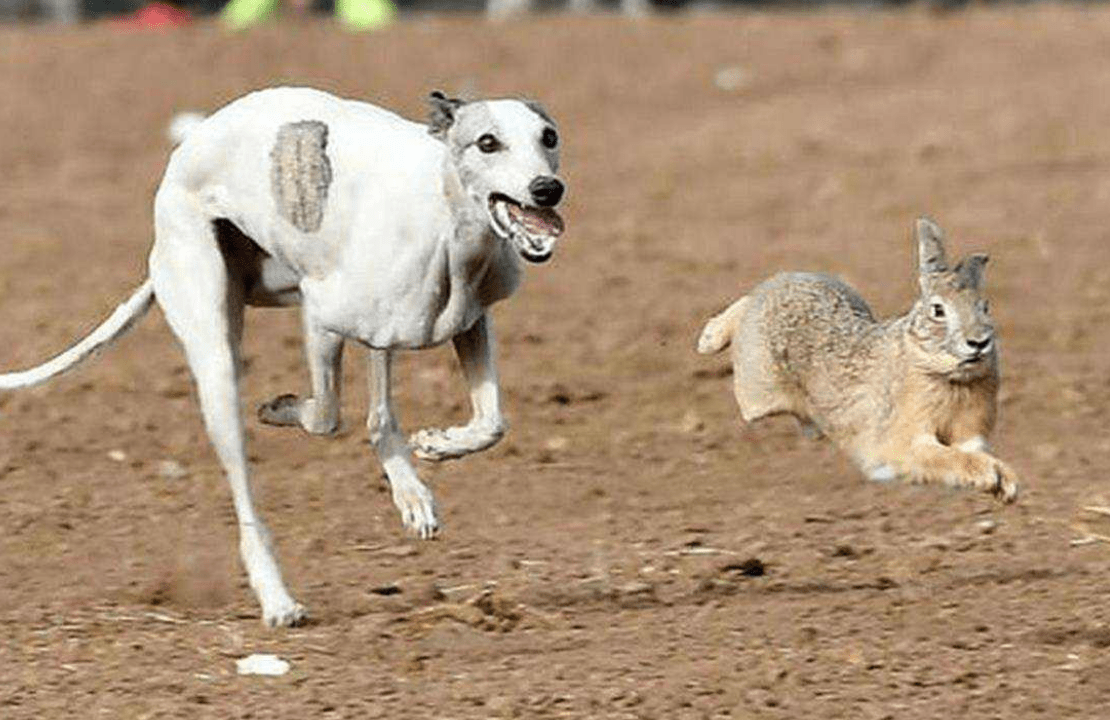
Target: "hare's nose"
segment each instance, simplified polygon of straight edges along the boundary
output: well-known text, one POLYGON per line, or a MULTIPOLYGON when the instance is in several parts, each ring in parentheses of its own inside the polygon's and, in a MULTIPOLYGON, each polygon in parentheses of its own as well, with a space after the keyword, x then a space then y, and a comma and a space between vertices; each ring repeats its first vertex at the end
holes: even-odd
POLYGON ((966 343, 971 350, 977 354, 985 354, 989 349, 993 341, 993 336, 988 334, 977 339, 969 338, 966 339, 966 343))

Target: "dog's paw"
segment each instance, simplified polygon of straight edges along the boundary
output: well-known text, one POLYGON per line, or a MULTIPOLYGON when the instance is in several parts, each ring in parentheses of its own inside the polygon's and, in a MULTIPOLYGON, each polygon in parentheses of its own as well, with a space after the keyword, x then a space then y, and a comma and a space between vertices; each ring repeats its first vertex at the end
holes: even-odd
POLYGON ((264 423, 279 426, 290 426, 299 427, 311 434, 327 436, 335 434, 339 428, 339 415, 336 403, 321 403, 314 398, 301 399, 294 394, 284 394, 258 406, 258 418, 264 423))
POLYGON ((468 454, 484 450, 494 445, 505 435, 503 426, 468 425, 443 429, 431 428, 421 430, 411 436, 409 442, 415 456, 424 460, 439 461, 458 458, 468 454))
POLYGON ((262 610, 262 620, 268 627, 288 627, 300 624, 307 618, 305 608, 294 600, 285 588, 276 561, 273 557, 269 532, 260 522, 245 524, 240 527, 240 553, 248 575, 249 584, 254 591, 262 610))
POLYGON ((279 602, 269 603, 263 607, 263 621, 265 625, 272 628, 281 627, 293 627, 303 624, 307 619, 307 611, 303 606, 287 596, 279 602))
POLYGON ((418 481, 397 485, 393 492, 393 501, 400 513, 403 525, 407 531, 422 539, 432 539, 438 535, 440 528, 437 516, 435 500, 430 490, 418 481))
POLYGON ((262 423, 278 426, 300 426, 300 406, 301 402, 297 396, 292 394, 283 394, 259 405, 257 411, 258 418, 262 423))

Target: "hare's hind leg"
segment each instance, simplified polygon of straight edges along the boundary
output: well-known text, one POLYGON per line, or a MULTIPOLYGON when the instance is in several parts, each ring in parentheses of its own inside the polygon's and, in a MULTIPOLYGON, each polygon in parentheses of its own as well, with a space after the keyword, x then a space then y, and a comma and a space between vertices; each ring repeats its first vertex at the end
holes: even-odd
POLYGON ((781 376, 765 333, 753 322, 746 320, 733 337, 733 391, 745 422, 753 422, 761 418, 778 414, 791 414, 796 416, 804 428, 809 422, 808 415, 796 398, 794 387, 789 380, 781 376))
POLYGON ((825 438, 825 435, 821 428, 810 418, 799 415, 795 415, 801 433, 807 438, 811 440, 821 440, 825 438))
POLYGON ((975 489, 991 493, 1006 503, 1015 501, 1018 493, 1018 481, 1016 473, 1004 462, 981 450, 968 450, 944 445, 933 436, 922 436, 913 441, 906 474, 911 482, 926 484, 943 484, 953 487, 975 489))
POLYGON ((733 392, 743 418, 748 423, 770 415, 788 413, 797 415, 804 427, 809 422, 793 397, 790 384, 780 377, 764 328, 759 296, 747 295, 737 300, 725 310, 708 321, 701 332, 697 349, 700 354, 712 354, 731 346, 731 356, 733 367, 733 392))

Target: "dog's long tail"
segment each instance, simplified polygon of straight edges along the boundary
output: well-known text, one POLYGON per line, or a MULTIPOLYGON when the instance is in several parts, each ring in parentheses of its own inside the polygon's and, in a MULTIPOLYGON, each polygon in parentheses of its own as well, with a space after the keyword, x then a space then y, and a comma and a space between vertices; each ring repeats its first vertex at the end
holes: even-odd
POLYGON ((153 281, 148 278, 127 300, 120 304, 110 316, 87 336, 65 351, 39 366, 23 371, 0 374, 0 390, 11 390, 29 387, 42 383, 72 368, 127 332, 144 316, 153 303, 154 297, 153 281))
POLYGON ((749 298, 745 295, 735 302, 722 312, 709 320, 700 334, 696 350, 701 354, 711 354, 719 352, 731 344, 733 335, 749 298))

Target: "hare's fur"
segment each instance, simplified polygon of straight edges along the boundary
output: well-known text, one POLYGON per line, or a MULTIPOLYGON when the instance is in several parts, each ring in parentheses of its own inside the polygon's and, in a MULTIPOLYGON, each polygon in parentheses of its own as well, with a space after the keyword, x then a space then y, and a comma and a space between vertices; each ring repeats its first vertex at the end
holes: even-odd
POLYGON ((710 354, 731 345, 735 396, 745 422, 777 414, 793 414, 808 431, 825 435, 849 454, 869 478, 885 481, 899 479, 981 489, 1011 502, 1017 495, 1017 477, 1006 464, 989 454, 986 440, 996 423, 999 380, 997 345, 980 288, 985 255, 970 256, 950 270, 945 262, 941 230, 925 219, 917 221, 921 295, 909 312, 891 320, 877 321, 865 301, 847 284, 822 274, 785 273, 769 278, 706 324, 697 349, 710 354))

